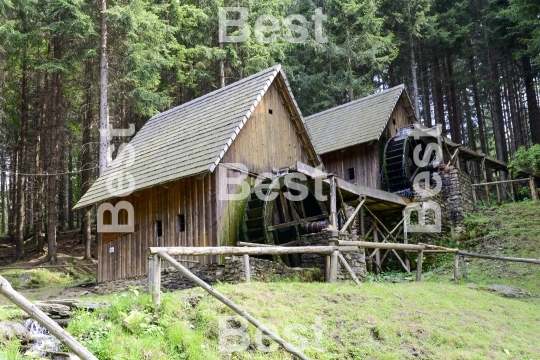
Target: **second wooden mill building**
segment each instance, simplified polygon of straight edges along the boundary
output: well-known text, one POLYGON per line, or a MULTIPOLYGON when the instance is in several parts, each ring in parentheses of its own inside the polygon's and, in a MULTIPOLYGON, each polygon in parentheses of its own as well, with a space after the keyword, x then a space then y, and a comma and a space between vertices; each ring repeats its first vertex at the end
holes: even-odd
MULTIPOLYGON (((120 201, 128 201, 134 208, 134 233, 98 233, 98 282, 147 274, 146 249, 151 246, 216 246, 233 244, 239 237, 242 217, 241 202, 220 200, 219 192, 235 193, 239 191, 233 184, 225 188, 222 178, 238 176, 240 172, 225 163, 243 163, 252 177, 275 168, 291 166, 298 161, 314 166, 321 165, 289 86, 281 67, 277 65, 153 117, 135 136, 130 143, 134 152, 133 164, 122 156, 117 157, 76 205, 75 209, 108 202, 114 205, 120 201), (113 196, 109 190, 112 180, 129 174, 134 181, 133 192, 125 196, 113 196)), ((217 260, 200 257, 202 263, 217 260)))

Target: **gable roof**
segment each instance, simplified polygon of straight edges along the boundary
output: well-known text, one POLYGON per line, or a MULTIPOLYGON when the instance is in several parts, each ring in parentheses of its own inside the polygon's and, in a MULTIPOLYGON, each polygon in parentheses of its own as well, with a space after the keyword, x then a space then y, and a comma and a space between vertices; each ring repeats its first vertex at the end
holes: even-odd
POLYGON ((386 126, 395 107, 403 92, 408 99, 403 84, 393 88, 332 108, 305 118, 306 125, 312 137, 313 144, 319 154, 323 154, 340 149, 359 144, 379 139, 386 126))
MULTIPOLYGON (((107 169, 75 205, 74 209, 85 207, 102 201, 120 196, 108 190, 107 179, 116 179, 123 173, 133 176, 135 191, 182 178, 211 172, 215 169, 274 80, 278 78, 278 89, 283 98, 291 119, 300 130, 305 129, 302 117, 280 65, 276 65, 246 78, 152 117, 140 130, 130 143, 134 152, 134 162, 129 165, 129 159, 123 159, 123 154, 127 154, 127 149, 114 159, 107 169)), ((320 162, 307 132, 299 131, 310 159, 318 165, 320 162)), ((125 184, 130 182, 124 177, 125 184)))

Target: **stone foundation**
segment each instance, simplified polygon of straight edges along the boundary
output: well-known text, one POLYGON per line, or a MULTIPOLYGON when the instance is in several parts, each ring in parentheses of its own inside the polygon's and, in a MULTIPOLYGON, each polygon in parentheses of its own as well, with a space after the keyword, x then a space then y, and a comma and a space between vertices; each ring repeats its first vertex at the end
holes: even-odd
POLYGON ((450 225, 453 233, 461 233, 463 230, 463 221, 467 214, 471 212, 473 208, 472 193, 472 185, 470 177, 459 169, 453 168, 439 173, 442 179, 443 186, 441 191, 444 195, 446 203, 446 215, 448 224, 450 225))
MULTIPOLYGON (((286 279, 304 281, 324 281, 324 272, 306 268, 290 268, 282 264, 272 261, 250 257, 250 276, 252 281, 267 282, 286 279)), ((245 270, 243 257, 231 256, 233 257, 226 257, 224 265, 216 264, 212 264, 201 266, 196 266, 190 269, 195 275, 211 285, 218 282, 237 283, 245 282, 245 270)), ((146 275, 134 278, 121 279, 105 282, 98 284, 94 287, 93 292, 101 294, 126 291, 132 288, 141 288, 146 289, 148 286, 148 279, 146 275)), ((161 290, 164 292, 195 287, 195 285, 173 268, 167 268, 162 271, 161 282, 161 290)))

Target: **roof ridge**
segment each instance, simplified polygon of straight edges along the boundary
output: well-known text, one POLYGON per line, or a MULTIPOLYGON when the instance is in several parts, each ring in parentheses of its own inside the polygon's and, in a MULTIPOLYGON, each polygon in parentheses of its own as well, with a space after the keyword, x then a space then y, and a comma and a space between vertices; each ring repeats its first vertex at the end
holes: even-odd
POLYGON ((217 94, 221 92, 227 91, 234 87, 235 87, 251 80, 256 77, 263 75, 263 73, 267 72, 271 72, 271 70, 278 67, 280 68, 282 64, 278 64, 271 67, 267 68, 249 76, 232 83, 223 87, 214 90, 201 96, 184 103, 176 106, 163 112, 161 112, 153 116, 149 121, 153 121, 156 117, 160 117, 174 111, 178 110, 178 109, 186 106, 191 105, 207 98, 211 96, 215 96, 217 94))
POLYGON ((307 121, 311 118, 337 110, 339 110, 345 108, 349 106, 352 106, 362 102, 387 93, 393 90, 395 90, 399 88, 404 89, 405 85, 404 84, 400 84, 400 85, 381 91, 371 95, 366 96, 338 106, 327 109, 304 118, 307 121))
POLYGON ((214 162, 210 166, 208 170, 212 173, 222 159, 225 154, 230 147, 245 124, 250 117, 260 101, 274 80, 281 69, 281 63, 260 72, 271 70, 270 75, 268 79, 254 101, 250 108, 249 108, 232 133, 229 139, 225 144, 222 150, 214 162))

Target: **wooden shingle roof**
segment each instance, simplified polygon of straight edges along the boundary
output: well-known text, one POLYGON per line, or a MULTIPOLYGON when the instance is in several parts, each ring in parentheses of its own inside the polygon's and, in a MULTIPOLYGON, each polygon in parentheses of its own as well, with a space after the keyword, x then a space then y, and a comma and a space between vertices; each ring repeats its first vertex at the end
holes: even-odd
POLYGON ((340 149, 374 140, 378 140, 384 130, 397 103, 405 89, 404 85, 400 85, 395 87, 324 111, 305 118, 305 122, 312 138, 313 143, 318 154, 325 154, 340 149))
MULTIPOLYGON (((280 65, 276 65, 246 78, 152 117, 140 130, 130 143, 134 151, 134 160, 130 165, 128 155, 124 160, 125 149, 110 165, 78 202, 74 209, 80 208, 127 194, 116 194, 108 189, 107 182, 119 177, 122 173, 132 175, 134 182, 134 191, 183 178, 213 171, 235 139, 273 81, 278 77, 288 97, 291 119, 304 128, 302 117, 280 65)), ((303 140, 312 159, 319 159, 306 132, 303 140)), ((124 185, 130 181, 124 177, 124 185)), ((116 186, 116 180, 111 185, 116 186)))

